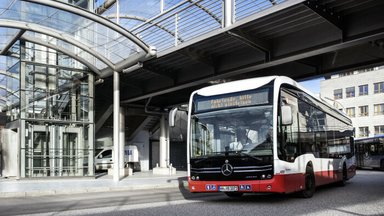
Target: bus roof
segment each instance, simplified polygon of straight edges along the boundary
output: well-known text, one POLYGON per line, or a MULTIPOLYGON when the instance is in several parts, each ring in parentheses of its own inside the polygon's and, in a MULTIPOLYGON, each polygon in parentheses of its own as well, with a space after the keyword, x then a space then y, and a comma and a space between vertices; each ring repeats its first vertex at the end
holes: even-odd
POLYGON ((235 92, 245 91, 248 90, 255 89, 264 85, 265 85, 273 80, 277 78, 277 76, 266 76, 268 77, 263 77, 247 79, 243 80, 233 81, 225 83, 223 83, 211 86, 205 87, 194 92, 196 93, 203 96, 209 96, 223 94, 235 92))
POLYGON ((267 76, 265 77, 260 77, 241 80, 218 84, 216 85, 205 87, 194 92, 193 94, 197 94, 203 96, 208 96, 224 94, 229 93, 238 92, 255 89, 267 84, 274 80, 278 80, 280 84, 288 84, 292 85, 305 92, 309 94, 314 98, 319 99, 313 93, 306 89, 300 84, 294 80, 288 77, 284 76, 267 76))

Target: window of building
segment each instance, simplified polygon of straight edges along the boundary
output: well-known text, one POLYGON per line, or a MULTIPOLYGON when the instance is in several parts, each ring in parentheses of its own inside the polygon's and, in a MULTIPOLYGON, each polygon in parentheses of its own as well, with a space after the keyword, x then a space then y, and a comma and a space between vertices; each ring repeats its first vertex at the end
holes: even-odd
POLYGON ((359 96, 368 95, 368 85, 367 84, 365 85, 360 85, 359 88, 359 96))
POLYGON ((375 134, 374 135, 384 134, 384 125, 377 125, 379 126, 374 126, 375 134))
POLYGON ((351 108, 346 108, 346 114, 350 117, 355 117, 355 107, 349 107, 351 108))
POLYGON ((369 133, 368 127, 359 127, 359 137, 368 137, 369 133))
POLYGON ((368 105, 364 106, 359 106, 359 116, 368 116, 368 105))
POLYGON ((375 104, 374 107, 374 115, 384 115, 384 104, 375 104))
POLYGON ((378 83, 374 83, 374 91, 375 95, 377 93, 384 93, 384 82, 380 82, 378 83))
POLYGON ((342 99, 342 89, 337 89, 335 90, 334 91, 334 99, 342 99))
POLYGON ((347 88, 346 89, 346 96, 347 98, 354 97, 355 97, 355 87, 349 87, 347 88))

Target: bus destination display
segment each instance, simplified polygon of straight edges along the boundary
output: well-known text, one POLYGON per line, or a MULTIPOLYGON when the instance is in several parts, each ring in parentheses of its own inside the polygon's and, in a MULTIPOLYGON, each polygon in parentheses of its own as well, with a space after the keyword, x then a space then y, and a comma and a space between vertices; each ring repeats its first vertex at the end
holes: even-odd
POLYGON ((226 108, 237 107, 241 107, 254 105, 267 104, 268 102, 268 89, 259 92, 255 92, 244 94, 234 95, 221 97, 217 97, 210 99, 205 99, 205 98, 197 101, 196 107, 196 111, 199 112, 203 111, 221 109, 226 108))

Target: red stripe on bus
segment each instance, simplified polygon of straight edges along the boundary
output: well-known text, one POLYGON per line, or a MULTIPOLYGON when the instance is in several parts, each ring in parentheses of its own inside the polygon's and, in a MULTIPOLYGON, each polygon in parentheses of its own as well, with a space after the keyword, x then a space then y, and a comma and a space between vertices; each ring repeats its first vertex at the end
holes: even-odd
MULTIPOLYGON (((285 193, 289 193, 299 191, 305 189, 305 174, 301 173, 295 174, 275 174, 273 178, 268 180, 251 180, 229 181, 193 181, 190 179, 188 180, 190 192, 218 192, 220 186, 231 186, 250 185, 252 190, 245 190, 240 192, 260 192, 285 193), (211 185, 215 185, 214 190, 212 189, 211 185), (209 189, 207 189, 207 185, 209 185, 209 189)), ((316 186, 327 184, 343 180, 342 179, 342 171, 337 170, 335 171, 329 170, 331 171, 321 171, 315 172, 315 178, 316 186)), ((357 167, 353 166, 347 169, 348 179, 355 175, 356 168, 357 167)))

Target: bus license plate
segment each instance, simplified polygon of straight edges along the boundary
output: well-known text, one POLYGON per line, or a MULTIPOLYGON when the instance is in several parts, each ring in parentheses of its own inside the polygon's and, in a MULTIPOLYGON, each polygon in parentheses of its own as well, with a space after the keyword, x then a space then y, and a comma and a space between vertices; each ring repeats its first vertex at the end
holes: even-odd
POLYGON ((219 186, 219 191, 225 192, 229 192, 238 191, 238 186, 219 186))

